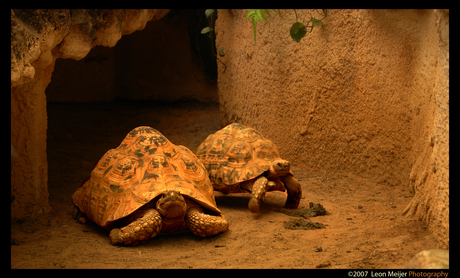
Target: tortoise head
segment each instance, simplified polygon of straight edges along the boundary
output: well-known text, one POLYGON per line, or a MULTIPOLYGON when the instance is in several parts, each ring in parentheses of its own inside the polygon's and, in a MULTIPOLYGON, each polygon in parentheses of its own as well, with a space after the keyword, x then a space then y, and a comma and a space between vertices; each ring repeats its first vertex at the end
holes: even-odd
POLYGON ((161 198, 157 201, 156 206, 157 209, 163 218, 174 219, 183 219, 186 213, 186 204, 185 200, 182 196, 178 191, 171 190, 163 194, 161 198))
POLYGON ((290 162, 286 160, 280 159, 275 159, 277 160, 273 160, 268 171, 268 176, 271 177, 277 177, 284 176, 290 172, 290 162))

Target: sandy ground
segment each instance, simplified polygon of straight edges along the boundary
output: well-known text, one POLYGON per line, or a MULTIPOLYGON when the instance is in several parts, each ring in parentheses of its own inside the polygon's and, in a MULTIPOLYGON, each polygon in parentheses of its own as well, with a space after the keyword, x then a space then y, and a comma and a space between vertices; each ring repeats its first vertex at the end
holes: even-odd
POLYGON ((401 268, 419 251, 436 247, 434 238, 430 236, 425 225, 413 218, 401 216, 401 212, 412 199, 409 191, 401 187, 386 187, 346 173, 315 172, 294 164, 293 172, 302 185, 303 197, 298 210, 308 209, 310 202, 319 203, 330 213, 322 216, 311 217, 306 221, 321 222, 326 228, 310 230, 293 230, 284 228, 285 222, 301 218, 277 212, 284 204, 286 196, 283 192, 270 192, 258 214, 252 214, 247 208, 249 194, 216 194, 217 204, 230 224, 229 231, 215 237, 199 238, 188 232, 172 234, 161 234, 140 245, 133 247, 122 247, 112 246, 106 233, 93 223, 80 224, 71 218, 72 207, 71 196, 91 170, 93 165, 108 149, 117 147, 126 134, 136 126, 149 125, 160 131, 173 143, 184 145, 194 151, 207 136, 221 128, 218 104, 205 104, 197 102, 163 103, 117 101, 112 103, 48 103, 49 126, 48 133, 49 188, 52 212, 36 220, 11 223, 11 268, 259 268, 401 268))

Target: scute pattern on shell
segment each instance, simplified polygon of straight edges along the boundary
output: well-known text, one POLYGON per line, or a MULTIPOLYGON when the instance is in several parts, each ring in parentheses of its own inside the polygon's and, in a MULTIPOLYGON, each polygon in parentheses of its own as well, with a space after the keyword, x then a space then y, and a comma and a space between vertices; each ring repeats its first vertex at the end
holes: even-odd
POLYGON ((151 127, 143 126, 132 129, 117 148, 107 151, 94 168, 91 174, 91 178, 78 189, 72 197, 74 203, 90 220, 109 231, 113 222, 128 215, 165 192, 171 190, 178 190, 182 195, 191 199, 217 215, 221 215, 220 210, 216 206, 213 189, 204 166, 188 148, 173 144, 159 132, 151 127))
POLYGON ((205 166, 209 173, 210 179, 213 184, 215 189, 224 192, 237 192, 238 188, 228 186, 252 179, 260 175, 269 169, 271 162, 275 159, 279 159, 280 155, 278 147, 271 141, 267 139, 255 129, 236 123, 234 123, 208 136, 204 142, 198 147, 197 156, 205 166))

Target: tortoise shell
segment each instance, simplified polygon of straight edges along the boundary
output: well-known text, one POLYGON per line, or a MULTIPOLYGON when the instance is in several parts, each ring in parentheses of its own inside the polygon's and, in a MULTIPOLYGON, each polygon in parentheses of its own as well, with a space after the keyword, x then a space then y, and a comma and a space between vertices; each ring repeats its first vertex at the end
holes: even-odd
POLYGON ((107 230, 111 229, 115 221, 127 216, 141 207, 148 204, 157 203, 151 201, 158 198, 165 192, 172 190, 178 191, 184 196, 197 203, 215 215, 221 215, 221 211, 217 208, 213 189, 204 166, 188 148, 173 144, 157 130, 147 126, 140 126, 129 132, 119 146, 106 152, 98 162, 92 171, 90 179, 83 184, 72 196, 73 203, 92 221, 107 230))
POLYGON ((271 141, 265 138, 261 133, 254 129, 238 123, 233 123, 220 130, 213 134, 209 135, 203 143, 197 148, 197 156, 204 165, 208 171, 211 182, 216 190, 226 192, 232 192, 228 186, 233 185, 256 178, 269 169, 272 161, 276 159, 281 159, 280 153, 278 147, 271 141))

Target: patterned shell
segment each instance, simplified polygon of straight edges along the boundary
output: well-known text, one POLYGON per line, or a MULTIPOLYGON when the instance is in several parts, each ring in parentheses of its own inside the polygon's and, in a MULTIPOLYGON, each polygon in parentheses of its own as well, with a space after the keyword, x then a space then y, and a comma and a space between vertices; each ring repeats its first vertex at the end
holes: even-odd
POLYGON ((280 159, 280 154, 277 146, 271 141, 267 139, 256 130, 237 123, 233 123, 220 130, 213 134, 209 135, 203 143, 198 147, 197 156, 205 166, 209 173, 210 179, 216 189, 224 189, 225 186, 232 185, 255 178, 269 169, 271 162, 275 159, 280 159))
POLYGON ((190 150, 183 146, 174 145, 158 131, 150 127, 142 126, 134 129, 130 132, 116 149, 112 149, 106 152, 93 169, 90 179, 86 182, 73 194, 72 199, 75 205, 91 220, 107 230, 111 229, 113 222, 130 214, 168 190, 176 190, 217 215, 222 215, 216 205, 213 188, 203 165, 190 150))

